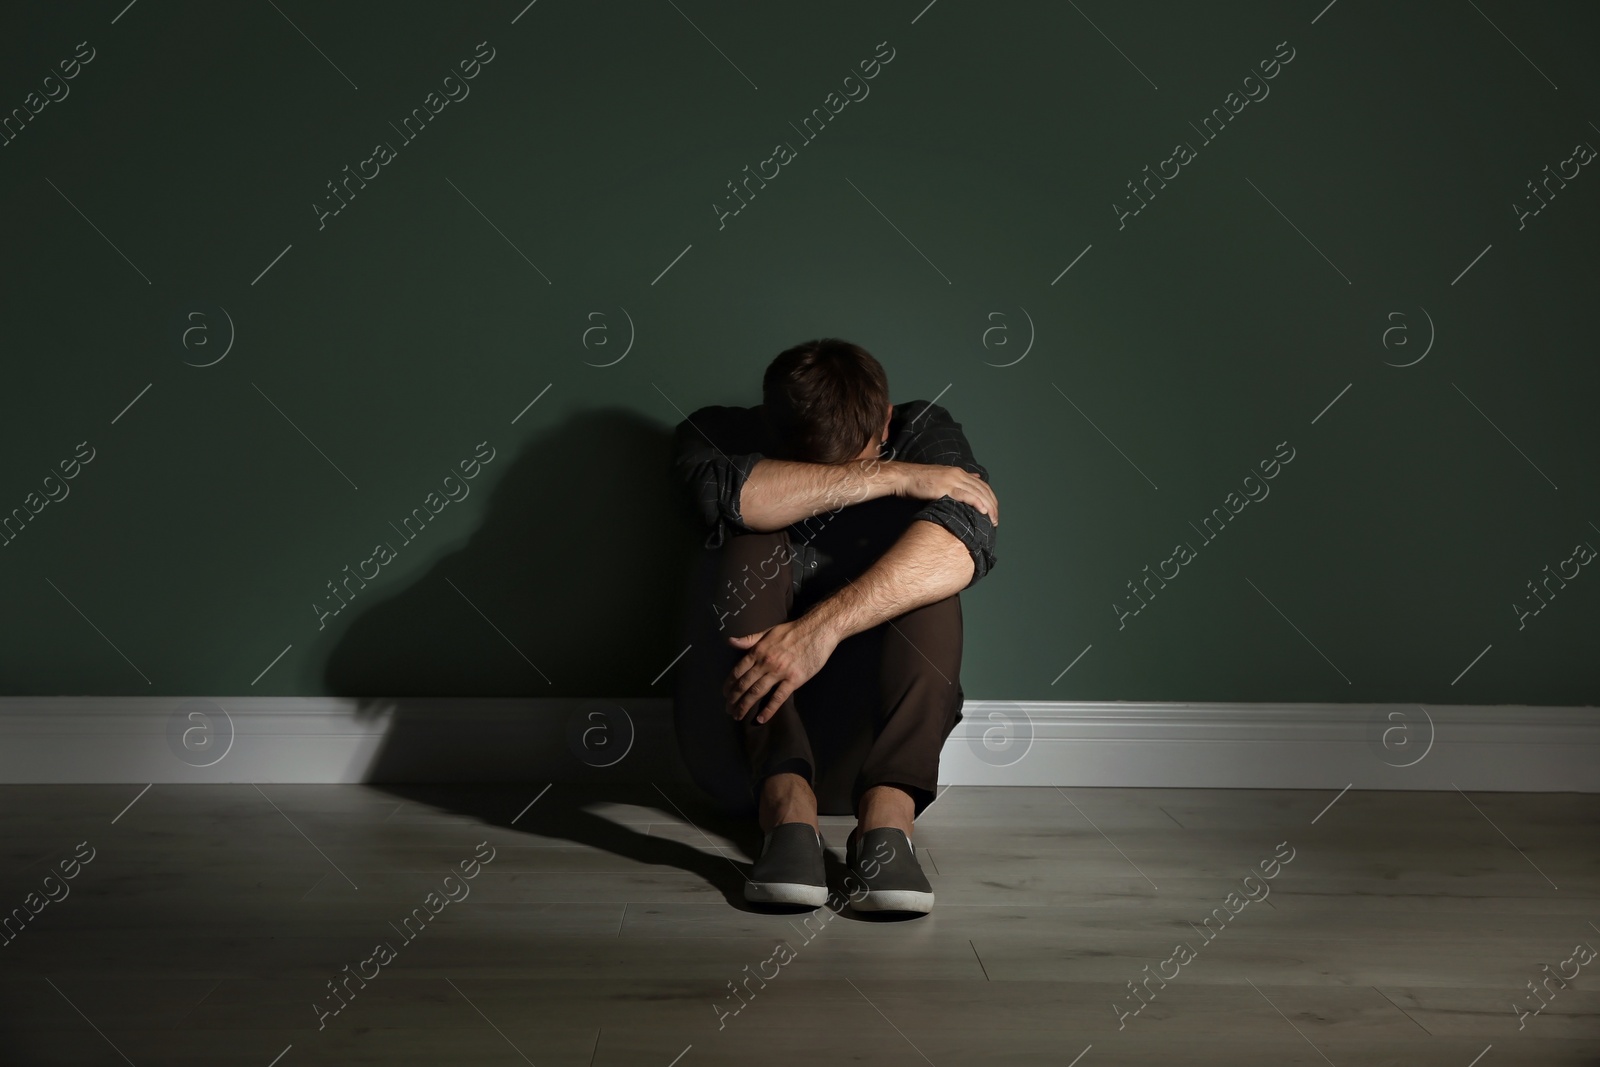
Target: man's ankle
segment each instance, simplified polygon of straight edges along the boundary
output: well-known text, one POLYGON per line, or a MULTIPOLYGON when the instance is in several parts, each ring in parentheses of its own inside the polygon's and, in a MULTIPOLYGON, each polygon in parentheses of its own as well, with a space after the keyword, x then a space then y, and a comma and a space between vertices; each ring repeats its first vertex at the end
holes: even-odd
POLYGON ((903 790, 893 786, 881 785, 867 790, 858 806, 858 823, 853 835, 857 839, 867 831, 887 827, 901 830, 909 840, 912 836, 915 813, 915 805, 911 796, 903 790))
POLYGON ((758 824, 764 833, 776 826, 796 822, 804 823, 819 831, 815 796, 808 782, 797 774, 784 773, 769 777, 763 783, 758 814, 758 824))

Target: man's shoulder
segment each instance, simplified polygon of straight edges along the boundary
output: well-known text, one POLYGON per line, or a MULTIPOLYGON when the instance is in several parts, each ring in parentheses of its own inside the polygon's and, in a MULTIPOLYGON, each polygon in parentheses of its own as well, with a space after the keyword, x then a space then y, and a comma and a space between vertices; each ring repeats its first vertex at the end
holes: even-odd
POLYGON ((689 413, 689 419, 696 419, 702 415, 707 417, 728 418, 732 419, 759 415, 762 409, 759 405, 751 407, 713 404, 700 407, 689 413))
POLYGON ((705 405, 690 412, 679 426, 697 431, 709 438, 725 451, 760 451, 767 443, 769 428, 763 406, 705 405))
POLYGON ((689 413, 684 421, 709 429, 712 426, 731 429, 761 426, 765 424, 764 409, 760 406, 705 405, 689 413))
POLYGON ((933 401, 914 400, 895 405, 892 413, 889 445, 895 458, 915 463, 949 464, 972 470, 976 463, 962 427, 944 407, 933 401))
POLYGON ((916 433, 935 423, 950 423, 954 421, 949 411, 935 402, 917 399, 894 404, 891 419, 891 436, 900 431, 916 433))

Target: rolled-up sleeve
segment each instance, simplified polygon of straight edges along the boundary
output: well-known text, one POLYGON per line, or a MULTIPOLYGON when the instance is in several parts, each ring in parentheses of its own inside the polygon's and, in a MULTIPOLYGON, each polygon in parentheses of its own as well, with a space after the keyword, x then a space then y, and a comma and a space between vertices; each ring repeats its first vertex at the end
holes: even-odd
POLYGON ((760 452, 726 453, 707 436, 705 430, 715 431, 717 416, 714 409, 702 409, 690 415, 675 428, 672 447, 672 469, 707 533, 705 548, 719 548, 730 529, 749 533, 740 513, 741 491, 751 469, 765 456, 760 452))
MULTIPOLYGON (((977 462, 961 427, 944 408, 935 403, 908 410, 910 435, 896 458, 905 462, 956 466, 975 474, 988 484, 990 478, 987 469, 977 462)), ((913 520, 920 519, 936 523, 961 540, 972 557, 974 571, 968 587, 987 574, 996 563, 996 529, 987 516, 971 505, 946 496, 927 503, 913 515, 913 520)))

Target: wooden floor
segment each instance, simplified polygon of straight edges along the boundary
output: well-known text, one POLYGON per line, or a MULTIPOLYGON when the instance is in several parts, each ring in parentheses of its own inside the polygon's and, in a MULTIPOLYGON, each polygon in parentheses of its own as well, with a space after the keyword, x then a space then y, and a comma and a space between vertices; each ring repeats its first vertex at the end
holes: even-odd
MULTIPOLYGON (((1600 949, 1600 796, 1564 794, 1283 791, 948 788, 918 823, 916 838, 939 902, 930 917, 875 922, 850 911, 766 915, 746 909, 739 892, 752 835, 705 812, 683 786, 591 789, 530 787, 152 786, 0 787, 0 910, 41 908, 0 950, 0 1065, 399 1065, 700 1067, 707 1064, 1038 1065, 1600 1065, 1600 959, 1588 965, 1520 1023, 1513 1005, 1538 1006, 1527 986, 1563 968, 1580 941, 1600 949), (1263 861, 1292 853, 1260 901, 1240 906, 1245 878, 1263 861), (71 881, 45 881, 62 860, 93 849, 71 881), (482 841, 494 855, 469 881, 459 871, 482 841), (1129 986, 1160 970, 1138 1015, 1129 986), (1164 963, 1183 942, 1188 961, 1164 963), (393 957, 371 961, 380 941, 393 957)), ((849 824, 826 818, 825 835, 837 853, 849 824)))

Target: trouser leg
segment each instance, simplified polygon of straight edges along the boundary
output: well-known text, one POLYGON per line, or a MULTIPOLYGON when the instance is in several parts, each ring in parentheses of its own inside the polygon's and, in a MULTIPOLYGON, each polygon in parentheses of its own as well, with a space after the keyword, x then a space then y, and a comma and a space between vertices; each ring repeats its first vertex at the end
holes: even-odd
POLYGON ((963 696, 959 679, 963 640, 962 615, 958 593, 906 613, 875 628, 881 631, 877 686, 879 712, 874 737, 851 794, 856 806, 866 790, 878 785, 893 785, 910 794, 918 815, 936 796, 939 756, 944 743, 962 717, 963 696))
POLYGON ((940 749, 961 718, 961 609, 956 594, 841 641, 819 673, 790 696, 766 724, 731 720, 720 688, 744 652, 728 644, 727 637, 755 633, 799 615, 866 568, 905 527, 909 517, 892 511, 893 502, 874 501, 844 510, 812 545, 822 548, 826 566, 795 593, 795 570, 786 533, 736 534, 702 557, 687 608, 689 649, 677 671, 675 713, 680 751, 694 781, 728 808, 748 809, 766 777, 787 770, 801 775, 815 789, 821 814, 855 813, 862 793, 876 785, 895 785, 911 795, 919 815, 936 791, 940 749))
MULTIPOLYGON (((791 619, 794 606, 794 561, 786 532, 734 536, 727 542, 718 585, 720 596, 714 611, 719 620, 720 638, 725 646, 727 637, 751 635, 791 619)), ((740 723, 752 794, 758 796, 763 782, 776 773, 795 773, 810 783, 814 781, 816 761, 796 701, 796 694, 791 694, 765 723, 756 723, 757 712, 764 707, 770 691, 748 711, 740 723)), ((727 667, 718 683, 718 698, 722 699, 720 686, 748 650, 730 649, 727 667)))
POLYGON ((676 713, 680 749, 697 783, 730 806, 741 806, 759 794, 761 784, 768 776, 789 770, 812 782, 816 762, 792 694, 766 724, 755 724, 753 711, 736 723, 728 713, 722 687, 738 660, 747 653, 727 643, 729 637, 753 634, 789 619, 795 600, 795 564, 786 532, 731 534, 704 564, 699 584, 690 596, 690 646, 678 684, 676 713), (738 759, 736 786, 728 759, 738 759), (730 757, 729 738, 739 755, 730 757))

